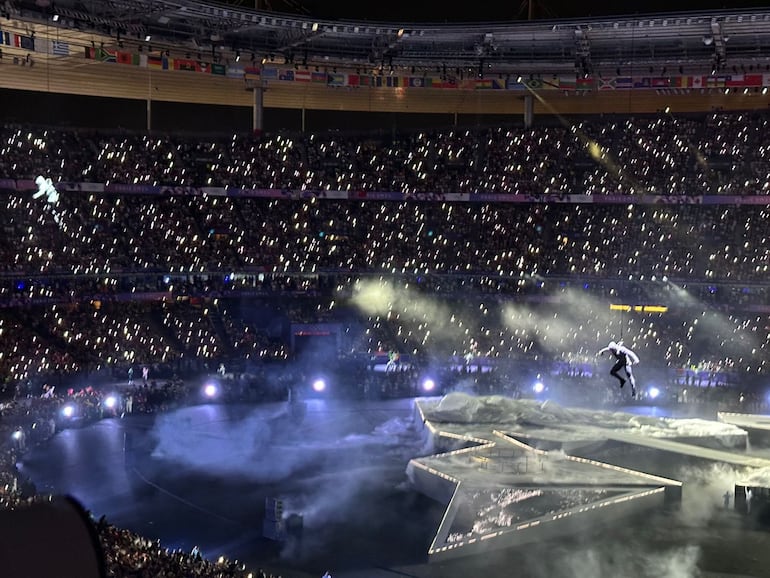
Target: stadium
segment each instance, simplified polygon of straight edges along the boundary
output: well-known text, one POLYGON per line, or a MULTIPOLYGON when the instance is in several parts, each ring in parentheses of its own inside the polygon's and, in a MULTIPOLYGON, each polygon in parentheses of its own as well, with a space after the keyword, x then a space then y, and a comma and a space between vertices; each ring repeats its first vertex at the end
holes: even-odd
POLYGON ((385 19, 318 11, 312 2, 214 4, 194 1, 128 0, 83 3, 15 0, 0 6, 0 188, 5 208, 0 240, 0 504, 1 561, 9 576, 341 578, 492 576, 573 577, 626 576, 763 576, 768 560, 770 366, 767 108, 770 103, 770 9, 760 7, 562 17, 536 3, 464 21, 385 19))

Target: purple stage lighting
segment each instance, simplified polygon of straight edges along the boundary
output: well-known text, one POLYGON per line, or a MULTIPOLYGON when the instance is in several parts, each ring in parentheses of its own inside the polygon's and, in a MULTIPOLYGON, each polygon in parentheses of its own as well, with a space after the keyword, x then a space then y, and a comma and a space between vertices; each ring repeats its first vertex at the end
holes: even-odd
POLYGON ((318 379, 313 382, 312 386, 313 390, 317 392, 321 392, 325 390, 326 386, 326 384, 323 379, 318 379))

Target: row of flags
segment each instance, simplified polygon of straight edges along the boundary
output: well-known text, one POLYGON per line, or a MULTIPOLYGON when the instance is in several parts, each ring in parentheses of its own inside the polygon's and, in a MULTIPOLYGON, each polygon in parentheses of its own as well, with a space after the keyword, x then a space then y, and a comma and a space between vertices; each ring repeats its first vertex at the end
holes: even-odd
MULTIPOLYGON (((242 65, 237 62, 225 64, 189 58, 173 58, 162 52, 138 53, 91 46, 84 49, 85 58, 102 62, 124 64, 158 69, 194 72, 251 80, 317 83, 333 87, 443 88, 452 88, 470 90, 528 90, 594 91, 647 89, 757 88, 770 86, 770 73, 704 75, 585 77, 573 75, 545 78, 520 78, 511 76, 503 78, 459 78, 455 76, 404 76, 392 74, 359 74, 330 72, 315 70, 266 66, 242 65)), ((70 56, 83 49, 66 42, 0 31, 0 44, 40 53, 63 56, 70 56)))

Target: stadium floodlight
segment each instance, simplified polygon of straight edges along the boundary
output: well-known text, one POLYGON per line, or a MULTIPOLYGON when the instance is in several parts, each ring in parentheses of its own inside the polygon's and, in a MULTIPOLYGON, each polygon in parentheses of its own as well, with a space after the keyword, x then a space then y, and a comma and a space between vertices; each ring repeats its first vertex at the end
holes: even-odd
POLYGON ((106 397, 103 402, 105 407, 109 409, 113 409, 116 407, 117 403, 118 400, 116 396, 111 394, 106 397))
POLYGON ((653 386, 649 388, 648 393, 651 399, 655 399, 659 396, 660 392, 660 391, 657 387, 653 386))
POLYGON ((427 378, 423 381, 422 386, 423 390, 427 392, 432 391, 435 389, 436 385, 434 380, 430 378, 427 378))
POLYGON ((71 418, 75 415, 76 411, 75 410, 75 406, 72 404, 68 404, 63 407, 61 411, 62 415, 66 418, 71 418))
POLYGON ((533 388, 534 392, 538 394, 543 392, 545 388, 545 387, 542 381, 536 381, 533 386, 533 388))

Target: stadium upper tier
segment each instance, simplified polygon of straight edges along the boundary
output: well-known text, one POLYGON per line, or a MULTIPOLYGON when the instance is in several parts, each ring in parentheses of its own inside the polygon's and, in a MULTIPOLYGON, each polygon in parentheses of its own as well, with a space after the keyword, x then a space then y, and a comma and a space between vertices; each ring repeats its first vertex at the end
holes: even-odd
POLYGON ((279 134, 197 138, 174 135, 108 134, 68 130, 5 126, 0 129, 0 178, 33 180, 39 175, 48 175, 56 182, 267 189, 290 191, 394 192, 398 193, 566 195, 759 195, 770 191, 770 171, 765 138, 769 118, 762 113, 712 114, 705 118, 679 118, 663 113, 656 118, 603 118, 555 127, 448 130, 394 135, 329 132, 322 134, 279 134))
POLYGON ((696 282, 762 283, 767 275, 768 251, 766 195, 770 174, 763 138, 768 120, 762 115, 712 115, 707 122, 674 119, 599 121, 568 129, 506 130, 422 133, 393 138, 353 137, 336 134, 253 138, 231 137, 212 141, 140 135, 112 135, 4 126, 0 135, 0 180, 6 192, 6 224, 0 235, 0 268, 8 274, 108 274, 132 272, 245 272, 316 273, 320 272, 478 274, 516 278, 521 275, 576 276, 604 279, 648 279, 655 276, 696 282), (11 190, 37 175, 48 175, 63 186, 56 208, 25 190, 11 190), (178 184, 230 187, 227 195, 206 195, 206 189, 174 189, 178 184), (545 194, 574 194, 570 202, 543 203, 545 194), (427 202, 414 202, 409 193, 434 193, 427 202), (328 198, 302 197, 301 191, 328 192, 328 198), (454 203, 439 194, 468 193, 454 203), (119 194, 104 187, 124 183, 119 194), (170 189, 152 189, 150 185, 168 185, 170 189), (687 207, 671 206, 684 200, 687 207))

